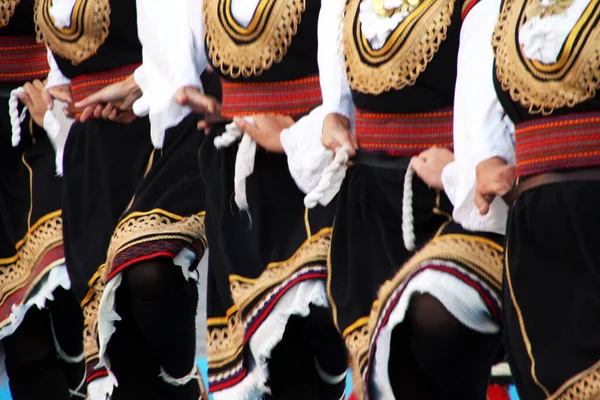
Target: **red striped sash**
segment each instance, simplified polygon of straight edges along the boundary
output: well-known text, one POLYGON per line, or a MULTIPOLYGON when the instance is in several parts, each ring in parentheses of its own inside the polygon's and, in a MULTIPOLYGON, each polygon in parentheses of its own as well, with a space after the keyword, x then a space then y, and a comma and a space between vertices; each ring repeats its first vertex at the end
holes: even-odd
POLYGON ((516 172, 517 176, 530 176, 561 169, 588 167, 600 165, 600 112, 591 112, 589 113, 579 113, 555 117, 542 118, 518 124, 516 128, 516 151, 517 161, 516 172))
POLYGON ((298 117, 309 112, 322 103, 321 91, 318 77, 310 77, 288 81, 261 83, 229 82, 222 79, 222 92, 223 96, 222 115, 229 118, 262 113, 273 113, 298 117))
POLYGON ((86 74, 76 77, 71 82, 71 89, 74 102, 77 102, 98 91, 110 84, 122 81, 131 75, 139 66, 139 64, 131 64, 109 70, 96 73, 86 74))
POLYGON ((452 147, 453 141, 453 110, 442 110, 434 112, 405 114, 385 113, 374 113, 359 109, 356 114, 355 131, 360 146, 362 150, 373 152, 383 152, 396 156, 414 156, 431 147, 452 147))
POLYGON ((14 37, 8 36, 0 36, 0 82, 21 82, 30 81, 36 79, 44 79, 47 75, 49 71, 46 48, 43 44, 38 44, 34 36, 18 36, 14 37))

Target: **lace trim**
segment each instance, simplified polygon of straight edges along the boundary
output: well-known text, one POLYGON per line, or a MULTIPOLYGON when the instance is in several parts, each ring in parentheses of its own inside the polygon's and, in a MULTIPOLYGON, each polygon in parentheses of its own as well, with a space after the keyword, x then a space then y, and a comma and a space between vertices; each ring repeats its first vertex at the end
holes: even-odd
POLYGON ((0 4, 0 29, 8 25, 10 19, 14 13, 17 5, 19 4, 20 0, 3 0, 0 4))
POLYGON ((60 56, 69 60, 75 65, 79 64, 95 54, 105 41, 109 34, 111 8, 109 0, 77 0, 73 9, 70 28, 57 28, 54 24, 49 12, 52 0, 38 0, 35 6, 35 19, 38 42, 44 41, 52 51, 60 56))
POLYGON ((104 281, 101 277, 106 264, 102 264, 92 278, 89 283, 90 288, 86 297, 81 303, 84 319, 84 351, 86 360, 86 364, 96 364, 99 358, 98 333, 98 311, 105 285, 104 281))
POLYGON ((221 73, 232 78, 258 76, 283 59, 296 33, 306 7, 305 0, 261 0, 257 8, 254 16, 248 28, 242 28, 233 19, 229 12, 232 0, 205 0, 203 8, 206 30, 206 42, 208 49, 208 55, 213 66, 220 69, 221 73))
POLYGON ((548 400, 568 400, 591 399, 595 399, 600 398, 600 361, 590 368, 577 375, 564 384, 555 394, 548 398, 548 400))
POLYGON ((379 50, 372 50, 362 32, 358 16, 361 0, 347 0, 343 22, 343 36, 345 63, 349 83, 351 88, 360 92, 375 95, 394 89, 399 90, 407 86, 413 85, 435 55, 441 44, 446 38, 452 15, 454 11, 455 0, 425 0, 408 16, 403 20, 389 37, 385 45, 379 50))
POLYGON ((524 8, 528 6, 528 1, 506 0, 503 4, 492 40, 496 58, 496 74, 503 90, 509 92, 512 100, 529 109, 530 113, 550 114, 557 108, 572 107, 595 96, 600 83, 600 26, 594 23, 600 15, 600 9, 596 2, 591 2, 567 39, 558 61, 554 64, 544 64, 526 58, 518 42, 518 27, 522 26, 526 20, 524 8))
POLYGON ((270 289, 278 285, 309 264, 320 262, 325 263, 331 240, 331 229, 326 228, 306 241, 291 258, 283 262, 270 263, 258 279, 250 279, 230 274, 230 285, 231 295, 235 305, 230 310, 224 318, 209 318, 207 338, 208 358, 213 369, 229 364, 238 357, 242 350, 245 331, 242 314, 251 316, 254 310, 259 310, 262 306, 262 301, 256 301, 257 297, 262 296, 270 289), (249 308, 254 305, 253 309, 249 308))
MULTIPOLYGON (((369 350, 373 334, 376 330, 385 307, 390 298, 406 279, 427 261, 436 260, 445 260, 459 262, 467 271, 472 272, 497 291, 501 290, 503 266, 503 248, 497 244, 484 238, 458 234, 449 234, 436 237, 406 263, 392 279, 385 282, 379 290, 377 299, 373 303, 369 317, 359 318, 355 323, 344 330, 343 334, 345 342, 351 356, 353 385, 358 388, 362 388, 364 384, 361 375, 367 363, 369 350)), ((356 392, 363 393, 362 389, 356 392)))

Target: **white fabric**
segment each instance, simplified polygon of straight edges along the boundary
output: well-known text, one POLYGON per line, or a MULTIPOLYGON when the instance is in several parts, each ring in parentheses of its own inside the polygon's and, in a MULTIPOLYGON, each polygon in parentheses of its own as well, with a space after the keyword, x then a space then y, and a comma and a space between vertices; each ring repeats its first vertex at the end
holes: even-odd
POLYGON ((514 135, 514 127, 499 103, 493 83, 493 66, 494 56, 490 40, 499 14, 500 0, 482 0, 472 8, 462 26, 458 59, 458 68, 454 107, 454 145, 455 161, 451 163, 443 170, 442 179, 446 193, 454 205, 453 218, 467 230, 492 232, 504 234, 506 229, 507 206, 499 197, 492 202, 489 213, 482 217, 475 205, 476 167, 479 163, 493 157, 501 157, 510 164, 515 164, 514 135))
POLYGON ((430 270, 426 270, 417 274, 407 285, 398 303, 391 312, 388 322, 382 329, 378 339, 373 362, 373 371, 372 380, 373 400, 387 400, 395 398, 393 394, 388 373, 388 367, 392 330, 399 324, 403 322, 411 299, 413 295, 427 293, 437 298, 448 310, 451 314, 467 327, 478 332, 486 334, 494 334, 500 332, 500 325, 494 321, 487 306, 477 291, 458 278, 445 272, 430 270))
POLYGON ((231 5, 231 10, 233 18, 238 24, 246 28, 247 28, 251 21, 260 0, 232 0, 231 5))
MULTIPOLYGON (((529 19, 523 26, 519 28, 519 42, 522 46, 524 54, 530 59, 536 60, 546 64, 551 64, 556 62, 561 49, 567 37, 570 33, 588 5, 591 0, 574 0, 564 13, 545 17, 544 18, 536 17, 529 19)), ((554 4, 557 0, 541 0, 542 7, 554 4)))
POLYGON ((77 0, 52 0, 49 12, 54 22, 55 27, 60 29, 67 28, 71 26, 71 18, 73 10, 77 0))
POLYGON ((58 176, 63 176, 63 160, 65 144, 71 127, 75 120, 64 115, 63 109, 67 106, 67 103, 54 99, 54 106, 52 110, 47 110, 44 116, 43 127, 49 138, 55 151, 55 158, 56 172, 58 176))
POLYGON ((47 49, 47 59, 49 66, 49 71, 46 84, 45 89, 63 85, 70 85, 71 81, 70 79, 64 76, 60 70, 58 65, 50 49, 47 49))
POLYGON ((140 115, 149 114, 151 125, 151 136, 153 144, 156 148, 162 148, 166 130, 179 124, 191 111, 190 107, 178 105, 174 97, 177 90, 186 86, 201 88, 200 75, 208 63, 204 55, 203 42, 199 40, 204 34, 201 11, 201 1, 171 0, 166 8, 163 1, 156 0, 137 0, 138 35, 142 44, 143 68, 133 75, 144 94, 134 105, 134 111, 140 115), (168 26, 170 29, 156 29, 161 26, 168 26))
POLYGON ((9 115, 12 131, 11 141, 13 147, 17 147, 19 145, 21 138, 21 125, 24 121, 26 117, 27 113, 27 109, 25 106, 20 114, 18 110, 18 106, 20 101, 18 95, 25 93, 25 89, 23 87, 19 87, 11 91, 8 102, 9 108, 9 115))
MULTIPOLYGON (((269 390, 266 386, 269 374, 268 367, 268 360, 274 347, 282 340, 286 324, 290 316, 295 315, 306 317, 310 312, 310 304, 322 307, 328 307, 325 285, 324 280, 308 280, 295 285, 290 289, 279 299, 267 318, 262 323, 250 340, 249 345, 251 359, 249 361, 251 365, 245 378, 233 387, 213 393, 213 400, 254 400, 262 398, 269 390)), ((286 282, 297 278, 294 273, 286 282)))
MULTIPOLYGON (((409 11, 397 12, 388 17, 379 16, 375 11, 373 0, 362 1, 360 5, 359 18, 360 20, 362 33, 369 42, 372 48, 376 50, 382 48, 389 36, 396 28, 410 13, 409 11)), ((383 7, 390 10, 400 6, 401 2, 397 0, 386 0, 383 7)))

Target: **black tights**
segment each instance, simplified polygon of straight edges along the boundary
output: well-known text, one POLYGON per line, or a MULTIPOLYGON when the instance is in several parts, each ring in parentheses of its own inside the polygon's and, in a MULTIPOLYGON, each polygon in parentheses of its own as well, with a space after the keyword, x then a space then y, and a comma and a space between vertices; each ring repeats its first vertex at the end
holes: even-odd
POLYGON ((406 400, 485 400, 490 370, 499 348, 500 334, 491 335, 478 333, 464 326, 453 316, 448 311, 440 301, 428 294, 413 296, 404 322, 393 330, 392 334, 389 365, 389 375, 395 398, 406 400))
POLYGON ((185 280, 179 268, 168 257, 154 260, 141 262, 127 268, 123 273, 123 284, 117 291, 117 311, 122 319, 117 325, 117 329, 110 342, 108 350, 111 363, 120 385, 115 391, 113 399, 190 399, 197 400, 200 395, 198 383, 194 380, 183 386, 175 386, 166 384, 157 378, 161 369, 173 378, 182 378, 189 374, 194 367, 196 339, 195 319, 197 300, 196 284, 185 280))
POLYGON ((40 310, 35 307, 29 310, 19 328, 10 336, 2 340, 6 357, 6 366, 12 398, 16 400, 68 400, 70 397, 66 378, 60 366, 59 360, 56 354, 50 324, 50 318, 47 310, 40 310))
POLYGON ((332 322, 329 310, 311 306, 311 312, 308 317, 304 318, 293 316, 288 320, 283 338, 273 349, 269 363, 269 380, 268 385, 271 389, 271 395, 265 398, 273 400, 298 400, 302 399, 339 400, 345 388, 345 380, 337 385, 326 385, 319 377, 315 369, 315 358, 326 373, 334 376, 342 374, 348 367, 347 355, 344 343, 332 322))

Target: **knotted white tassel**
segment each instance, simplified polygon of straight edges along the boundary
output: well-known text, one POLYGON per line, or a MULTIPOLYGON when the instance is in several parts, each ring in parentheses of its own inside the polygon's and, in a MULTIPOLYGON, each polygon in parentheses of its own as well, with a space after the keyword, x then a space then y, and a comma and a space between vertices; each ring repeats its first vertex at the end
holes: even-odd
POLYGON ((55 151, 55 158, 56 172, 58 176, 63 176, 63 160, 65 144, 72 124, 74 123, 74 119, 66 117, 61 111, 67 104, 58 100, 54 100, 54 106, 52 110, 47 110, 44 116, 43 127, 52 144, 55 151))
POLYGON ((414 231, 413 201, 413 194, 412 185, 414 173, 413 168, 409 165, 405 174, 403 195, 402 204, 402 231, 405 248, 410 251, 415 251, 415 241, 416 239, 414 231))
MULTIPOLYGON (((246 191, 246 179, 253 173, 257 146, 256 142, 248 135, 243 132, 235 123, 231 123, 226 126, 226 131, 221 135, 214 139, 214 146, 219 149, 230 146, 241 138, 236 157, 234 179, 234 199, 239 210, 244 211, 248 209, 248 203, 246 191)), ((254 119, 251 117, 243 117, 248 122, 254 124, 254 119)))
POLYGON ((347 163, 349 159, 348 148, 342 147, 336 151, 333 161, 324 169, 316 187, 307 194, 304 199, 305 206, 310 209, 315 207, 318 204, 325 206, 333 199, 338 192, 344 179, 347 167, 347 163))
POLYGON ((26 116, 27 108, 25 107, 19 115, 18 107, 19 103, 19 99, 17 96, 25 92, 24 88, 20 87, 11 91, 9 99, 9 115, 12 128, 12 146, 17 147, 21 140, 21 123, 25 120, 26 116))

